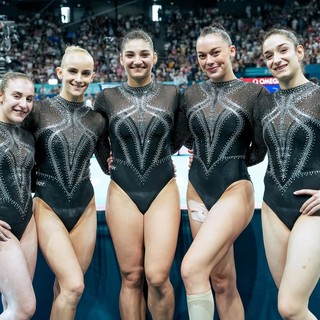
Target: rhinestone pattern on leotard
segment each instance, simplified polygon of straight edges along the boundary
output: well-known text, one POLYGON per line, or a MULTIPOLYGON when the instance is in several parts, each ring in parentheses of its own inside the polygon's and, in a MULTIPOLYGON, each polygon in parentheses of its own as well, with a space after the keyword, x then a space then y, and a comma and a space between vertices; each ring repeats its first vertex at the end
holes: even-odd
POLYGON ((315 157, 319 149, 320 139, 320 111, 319 106, 320 88, 312 83, 309 82, 295 88, 286 90, 280 90, 274 93, 274 108, 264 115, 262 119, 264 138, 268 147, 268 162, 267 175, 271 176, 280 193, 284 194, 290 185, 298 178, 316 175, 320 175, 319 162, 315 157))
POLYGON ((93 111, 82 103, 68 101, 58 96, 49 100, 49 105, 46 112, 40 112, 41 124, 34 133, 37 143, 37 147, 43 154, 38 156, 42 158, 48 157, 46 161, 39 160, 39 170, 38 175, 43 175, 47 179, 57 181, 67 197, 72 198, 75 188, 90 176, 89 165, 98 139, 98 135, 94 128, 98 126, 91 122, 94 118, 90 119, 87 115, 93 111))
POLYGON ((30 177, 30 173, 34 163, 34 145, 32 137, 27 134, 19 125, 16 125, 0 122, 0 197, 1 207, 5 206, 5 203, 10 203, 20 214, 22 218, 29 214, 28 210, 31 200, 30 177))
MULTIPOLYGON (((245 159, 245 148, 236 153, 232 151, 233 147, 239 143, 239 138, 244 131, 252 130, 252 106, 248 106, 240 104, 234 99, 234 93, 246 85, 240 80, 233 80, 228 82, 218 83, 206 82, 201 84, 199 88, 202 92, 203 99, 191 106, 187 108, 187 116, 189 120, 189 124, 194 142, 194 156, 200 163, 207 177, 209 177, 216 166, 218 164, 229 159, 245 159), (225 135, 226 126, 229 126, 230 130, 225 135), (251 127, 245 127, 250 123, 251 127), (232 125, 229 125, 230 120, 232 121, 232 125)), ((250 142, 250 138, 244 143, 248 146, 250 142)))

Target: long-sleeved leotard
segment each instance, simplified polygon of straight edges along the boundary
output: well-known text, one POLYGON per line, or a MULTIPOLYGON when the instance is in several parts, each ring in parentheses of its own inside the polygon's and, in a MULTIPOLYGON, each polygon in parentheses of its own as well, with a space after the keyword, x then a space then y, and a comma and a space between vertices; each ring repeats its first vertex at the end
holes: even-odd
POLYGON ((175 117, 179 109, 179 92, 177 87, 152 82, 152 83, 144 87, 133 88, 126 84, 113 88, 104 89, 97 97, 95 104, 95 109, 103 114, 108 120, 113 161, 113 167, 111 171, 111 179, 119 185, 129 196, 137 206, 141 213, 145 213, 161 190, 175 176, 171 157, 172 149, 178 150, 180 146, 175 145, 172 140, 175 117))
POLYGON ((31 170, 34 163, 34 140, 31 134, 17 125, 0 122, 0 186, 1 190, 0 195, 0 219, 8 223, 11 227, 12 233, 20 240, 32 216, 31 174, 31 170))
POLYGON ((274 102, 270 107, 262 111, 263 136, 268 148, 268 166, 264 181, 265 183, 264 201, 278 216, 289 229, 291 230, 296 220, 300 214, 299 210, 301 206, 310 196, 297 196, 292 193, 300 189, 320 189, 320 155, 319 151, 320 141, 320 87, 311 82, 302 85, 292 89, 280 90, 273 94, 274 102))
POLYGON ((81 103, 71 102, 57 96, 51 99, 35 103, 32 111, 24 123, 24 127, 33 133, 36 143, 36 179, 35 196, 47 203, 59 217, 69 231, 73 228, 88 205, 93 196, 94 192, 90 179, 90 161, 95 149, 104 154, 108 154, 108 137, 104 131, 106 127, 104 118, 100 114, 95 112, 81 103))
POLYGON ((263 108, 269 103, 270 93, 264 88, 252 83, 247 83, 236 79, 220 83, 214 83, 209 80, 192 86, 187 89, 183 98, 183 104, 188 120, 193 142, 193 161, 189 173, 189 181, 195 189, 209 211, 230 184, 241 179, 250 180, 246 165, 253 165, 263 160, 266 150, 263 144, 259 143, 262 139, 262 129, 256 121, 256 109, 263 108))

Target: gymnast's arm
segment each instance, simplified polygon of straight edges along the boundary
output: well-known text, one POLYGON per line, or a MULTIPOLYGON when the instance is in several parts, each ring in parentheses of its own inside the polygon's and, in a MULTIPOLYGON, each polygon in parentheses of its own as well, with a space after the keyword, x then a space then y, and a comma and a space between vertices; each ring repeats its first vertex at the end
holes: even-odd
POLYGON ((270 108, 273 99, 271 95, 268 90, 262 87, 257 97, 255 105, 253 107, 253 120, 252 118, 253 133, 252 140, 246 155, 246 165, 251 166, 255 165, 263 161, 266 155, 267 151, 267 147, 264 142, 263 135, 263 131, 261 121, 261 117, 262 111, 266 108, 270 108))
POLYGON ((184 106, 184 103, 183 94, 179 92, 177 92, 179 98, 178 100, 178 104, 175 112, 173 132, 172 133, 171 146, 172 154, 177 153, 175 152, 179 151, 182 146, 186 146, 187 148, 192 149, 192 138, 184 106))
POLYGON ((100 131, 99 137, 96 145, 95 152, 94 152, 97 160, 102 170, 106 174, 111 174, 109 169, 110 165, 108 160, 110 157, 111 150, 109 138, 109 127, 107 114, 104 111, 104 97, 102 91, 97 97, 95 102, 94 109, 97 113, 98 123, 99 123, 100 131))

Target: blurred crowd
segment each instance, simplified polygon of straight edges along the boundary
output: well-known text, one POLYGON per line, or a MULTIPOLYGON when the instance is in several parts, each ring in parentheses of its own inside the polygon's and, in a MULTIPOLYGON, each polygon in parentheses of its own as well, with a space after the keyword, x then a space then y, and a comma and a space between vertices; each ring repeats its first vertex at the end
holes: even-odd
POLYGON ((278 24, 285 25, 297 31, 302 38, 305 48, 305 63, 310 64, 320 63, 320 5, 318 0, 312 0, 306 4, 300 5, 298 1, 284 6, 266 4, 262 6, 252 7, 248 5, 242 13, 232 14, 220 13, 218 8, 190 10, 166 9, 160 12, 161 21, 153 22, 147 17, 143 15, 135 16, 119 16, 115 20, 104 14, 99 15, 93 11, 87 12, 76 25, 69 26, 62 24, 60 17, 49 11, 30 17, 21 15, 15 18, 17 35, 8 54, 11 60, 10 67, 29 74, 33 77, 36 83, 48 83, 49 78, 55 78, 55 67, 58 65, 66 45, 71 44, 77 44, 89 50, 95 60, 96 77, 94 82, 116 82, 125 80, 125 75, 118 58, 118 44, 124 33, 133 28, 142 28, 150 33, 154 38, 155 45, 159 55, 159 61, 154 71, 155 78, 160 81, 172 81, 177 84, 183 86, 202 79, 203 75, 198 68, 195 50, 195 41, 201 28, 216 22, 221 23, 231 35, 237 50, 237 54, 234 60, 234 72, 241 73, 248 67, 265 67, 261 52, 261 40, 265 31, 270 27, 278 24))
POLYGON ((196 64, 195 45, 195 41, 198 36, 199 29, 214 22, 221 23, 231 35, 233 42, 237 49, 237 53, 233 64, 235 73, 241 73, 248 67, 265 67, 265 63, 261 51, 261 41, 265 31, 269 28, 278 24, 287 26, 295 30, 302 38, 301 40, 305 47, 305 63, 308 64, 320 63, 320 19, 319 21, 320 8, 319 1, 313 0, 307 4, 302 6, 296 1, 289 6, 280 7, 279 5, 271 5, 266 3, 263 7, 258 6, 254 8, 247 6, 243 13, 239 13, 238 17, 228 14, 221 15, 217 9, 203 9, 197 15, 192 12, 164 12, 163 18, 166 36, 165 53, 167 59, 157 72, 158 77, 165 80, 172 79, 178 74, 186 74, 188 80, 196 81, 203 76, 199 71, 196 64))

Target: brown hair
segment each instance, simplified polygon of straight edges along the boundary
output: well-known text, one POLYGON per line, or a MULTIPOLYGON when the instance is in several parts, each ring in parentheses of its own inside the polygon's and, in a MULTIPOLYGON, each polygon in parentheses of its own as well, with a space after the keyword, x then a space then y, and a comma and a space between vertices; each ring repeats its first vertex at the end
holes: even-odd
POLYGON ((263 44, 270 36, 275 35, 282 35, 286 37, 288 39, 296 46, 300 45, 299 44, 298 36, 295 31, 292 30, 286 27, 274 27, 268 30, 267 30, 263 38, 263 44))
POLYGON ((149 44, 152 50, 153 51, 154 51, 154 47, 153 42, 149 34, 143 30, 141 29, 135 29, 126 34, 122 40, 120 47, 120 51, 122 52, 126 43, 127 43, 132 40, 143 40, 149 44))
POLYGON ((2 78, 0 85, 0 91, 4 92, 7 87, 10 80, 23 79, 30 81, 33 85, 34 83, 31 77, 24 73, 11 71, 6 73, 5 73, 2 78))
POLYGON ((229 46, 233 44, 229 35, 222 25, 218 23, 217 23, 210 26, 204 27, 205 28, 201 29, 200 34, 198 38, 208 36, 206 35, 214 34, 219 35, 229 46))

